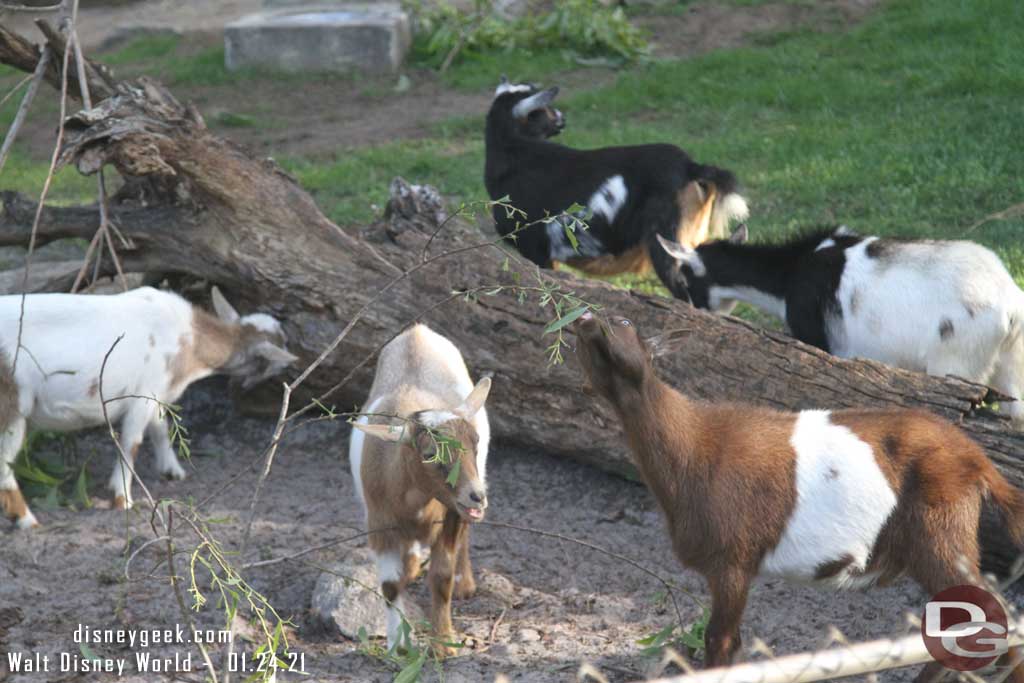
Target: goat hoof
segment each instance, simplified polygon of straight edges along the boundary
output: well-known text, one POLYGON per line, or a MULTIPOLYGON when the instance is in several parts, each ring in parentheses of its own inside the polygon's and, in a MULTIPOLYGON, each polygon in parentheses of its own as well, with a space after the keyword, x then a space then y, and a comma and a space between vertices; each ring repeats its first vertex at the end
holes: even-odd
POLYGON ((453 591, 453 598, 458 599, 466 599, 475 595, 477 587, 475 581, 472 577, 457 579, 453 591))
POLYGON ((116 495, 113 501, 112 509, 117 510, 126 510, 132 508, 132 502, 121 495, 116 495))
POLYGON ((16 528, 20 530, 28 530, 41 527, 40 526, 39 522, 31 512, 29 512, 15 521, 16 528))
POLYGON ((186 473, 180 465, 175 464, 175 466, 162 472, 163 477, 168 480, 184 480, 186 477, 186 473))
POLYGON ((459 652, 458 648, 452 646, 447 644, 453 640, 453 636, 440 638, 443 642, 438 642, 433 645, 433 652, 436 659, 441 660, 451 657, 457 656, 459 652))

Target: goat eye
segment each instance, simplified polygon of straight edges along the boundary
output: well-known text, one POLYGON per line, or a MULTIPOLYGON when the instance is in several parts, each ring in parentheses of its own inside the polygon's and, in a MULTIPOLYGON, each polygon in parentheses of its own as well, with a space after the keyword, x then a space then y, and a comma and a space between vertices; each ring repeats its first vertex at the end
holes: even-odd
POLYGON ((620 324, 625 327, 631 327, 632 325, 631 321, 627 320, 628 319, 624 319, 622 320, 621 320, 620 324))

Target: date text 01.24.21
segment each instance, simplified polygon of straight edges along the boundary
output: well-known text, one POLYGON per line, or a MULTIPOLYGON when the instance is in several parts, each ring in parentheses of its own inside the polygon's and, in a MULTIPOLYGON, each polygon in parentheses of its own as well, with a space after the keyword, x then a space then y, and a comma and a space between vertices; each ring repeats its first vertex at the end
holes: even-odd
POLYGON ((305 653, 286 653, 275 657, 273 652, 263 651, 252 653, 241 651, 239 652, 231 652, 228 659, 228 671, 235 673, 256 673, 274 670, 306 674, 305 661, 305 653))

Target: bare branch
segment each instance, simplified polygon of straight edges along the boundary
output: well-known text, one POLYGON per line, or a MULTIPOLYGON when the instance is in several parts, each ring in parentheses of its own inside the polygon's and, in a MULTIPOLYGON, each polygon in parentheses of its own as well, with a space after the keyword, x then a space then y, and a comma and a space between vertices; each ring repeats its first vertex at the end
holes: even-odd
MULTIPOLYGON (((171 584, 179 609, 189 626, 190 632, 195 632, 195 625, 190 611, 185 603, 179 584, 180 579, 176 573, 174 565, 173 534, 173 508, 169 506, 166 524, 166 553, 171 584)), ((213 681, 217 681, 217 673, 204 643, 200 640, 196 642, 208 670, 209 675, 213 681)))
POLYGON ((0 108, 21 89, 28 82, 33 79, 33 74, 29 74, 16 84, 0 101, 0 108))
POLYGON ((244 554, 250 535, 252 525, 255 515, 259 497, 266 479, 269 475, 278 446, 283 428, 284 428, 289 407, 292 385, 284 384, 280 414, 277 422, 272 440, 272 446, 268 449, 261 473, 251 499, 246 525, 241 544, 239 554, 244 554))
POLYGON ((15 117, 5 137, 2 148, 0 148, 0 172, 2 170, 11 148, 24 121, 31 104, 35 97, 39 85, 48 66, 52 52, 46 48, 40 58, 34 73, 30 77, 31 83, 23 98, 15 117))
MULTIPOLYGON (((45 201, 48 194, 56 167, 64 134, 64 126, 66 114, 67 96, 67 88, 68 54, 65 50, 63 55, 58 132, 48 171, 40 196, 33 224, 26 256, 21 296, 17 340, 14 356, 12 363, 12 368, 16 368, 20 352, 24 322, 25 305, 28 287, 28 282, 35 245, 36 235, 45 201)), ((68 4, 69 0, 64 0, 61 5, 64 10, 65 16, 61 23, 70 16, 74 16, 77 6, 77 0, 73 0, 70 13, 68 4)), ((40 60, 42 62, 49 50, 46 50, 40 60)))

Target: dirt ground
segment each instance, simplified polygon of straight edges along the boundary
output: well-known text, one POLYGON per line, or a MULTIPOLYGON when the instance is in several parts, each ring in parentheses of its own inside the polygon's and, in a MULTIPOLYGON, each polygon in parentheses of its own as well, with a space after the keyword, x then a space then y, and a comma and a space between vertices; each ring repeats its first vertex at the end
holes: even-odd
MULTIPOLYGON (((601 668, 611 681, 636 680, 657 662, 641 655, 637 640, 672 622, 673 614, 657 581, 623 562, 573 543, 495 527, 479 526, 473 530, 473 557, 479 581, 478 596, 454 604, 455 627, 486 645, 443 665, 444 681, 489 681, 502 672, 514 681, 571 681, 584 660, 601 668)), ((149 511, 140 506, 126 515, 109 509, 104 487, 114 453, 105 434, 94 432, 77 440, 78 454, 88 456, 93 509, 82 511, 36 509, 43 526, 29 534, 5 530, 0 560, 0 650, 49 654, 55 664, 62 652, 80 655, 73 633, 80 623, 93 628, 172 628, 183 621, 159 567, 154 578, 145 578, 163 555, 159 545, 144 549, 131 565, 131 581, 124 580, 124 558, 129 539, 150 539, 149 511)), ((705 601, 707 593, 699 576, 680 569, 672 555, 655 502, 644 487, 598 471, 495 442, 488 468, 490 506, 487 520, 537 528, 596 544, 637 561, 705 601)), ((348 427, 342 423, 321 423, 297 432, 283 444, 263 494, 247 561, 290 554, 353 534, 363 523, 346 460, 348 427)), ((905 633, 904 612, 920 613, 924 596, 910 583, 866 593, 835 594, 766 580, 756 586, 747 609, 743 635, 749 645, 758 637, 777 653, 797 652, 825 645, 830 624, 839 627, 852 641, 905 633)), ((311 593, 322 566, 330 566, 364 542, 355 540, 296 561, 246 571, 247 579, 296 625, 289 634, 293 650, 306 655, 306 667, 314 681, 389 681, 395 668, 327 630, 309 615, 311 593)), ((140 458, 142 476, 155 497, 205 499, 257 458, 273 431, 271 420, 242 416, 223 400, 225 382, 213 379, 191 389, 184 402, 184 418, 193 436, 194 456, 185 482, 161 481, 147 456, 140 458)), ((212 528, 217 537, 233 542, 240 537, 256 475, 252 468, 201 511, 223 521, 212 528)), ((91 649, 102 657, 134 657, 138 648, 94 644, 91 649)), ((11 680, 63 681, 116 679, 49 673, 11 680)), ((213 607, 196 615, 202 628, 223 628, 223 616, 213 607)), ((682 592, 678 597, 685 620, 697 619, 701 609, 682 592)), ((185 656, 184 645, 148 649, 157 657, 185 656)), ((412 594, 422 608, 430 603, 421 579, 412 594)), ((152 675, 125 675, 124 681, 152 681, 152 675)), ((889 673, 883 680, 905 680, 909 671, 889 673)), ((181 680, 200 680, 197 673, 181 675, 181 680)), ((187 531, 180 542, 188 548, 187 531)))
MULTIPOLYGON (((495 527, 479 526, 473 532, 473 556, 478 575, 479 595, 454 607, 455 628, 474 637, 482 646, 426 673, 428 680, 490 681, 501 672, 514 681, 574 681, 581 662, 592 662, 612 681, 634 680, 648 673, 657 662, 642 655, 636 641, 675 619, 658 581, 619 560, 573 543, 495 527)), ((158 545, 140 551, 125 579, 125 555, 152 536, 144 504, 126 515, 110 510, 104 486, 115 453, 105 433, 93 432, 77 439, 78 463, 89 459, 91 510, 36 508, 44 527, 29 533, 0 529, 0 651, 48 654, 55 669, 61 653, 82 658, 73 636, 79 624, 94 628, 171 628, 184 622, 169 588, 158 545)), ((499 441, 492 444, 488 520, 538 528, 598 545, 629 557, 672 581, 701 601, 708 599, 702 580, 675 562, 655 502, 641 485, 499 441)), ((464 94, 445 89, 435 77, 422 76, 408 93, 381 95, 355 85, 333 93, 313 84, 293 98, 269 90, 260 94, 269 116, 291 123, 276 133, 233 128, 229 135, 264 153, 319 155, 392 139, 424 136, 432 123, 451 115, 483 113, 490 93, 464 94)), ((363 527, 346 461, 348 426, 322 421, 290 436, 283 445, 262 497, 247 561, 291 554, 353 533, 363 527)), ((156 497, 202 499, 228 485, 201 512, 220 520, 213 532, 231 547, 240 537, 256 477, 254 464, 271 436, 272 420, 240 415, 225 398, 225 382, 210 379, 189 391, 183 401, 185 422, 192 435, 194 456, 185 482, 159 481, 148 457, 141 458, 140 472, 156 497)), ((907 633, 905 613, 920 614, 925 597, 909 582, 868 593, 835 594, 766 580, 755 587, 746 612, 743 635, 748 648, 759 638, 778 655, 826 646, 831 624, 853 641, 907 633)), ((324 628, 310 616, 310 596, 321 566, 330 565, 364 544, 357 541, 310 554, 302 559, 247 571, 246 576, 294 626, 288 634, 294 652, 304 653, 308 677, 281 675, 278 680, 389 682, 397 669, 324 628)), ((701 4, 687 14, 642 19, 653 31, 660 55, 687 55, 744 43, 757 34, 806 26, 839 29, 864 16, 877 0, 832 0, 821 3, 781 3, 751 8, 701 4)), ((216 22, 209 17, 208 4, 153 1, 124 8, 83 11, 81 29, 86 45, 98 45, 138 17, 183 31, 200 46, 212 38, 193 31, 250 11, 259 0, 218 2, 216 22)), ((17 681, 201 680, 201 671, 176 675, 60 673, 9 676, 17 681)), ((227 88, 176 93, 195 100, 208 117, 219 107, 232 107, 238 95, 227 88)), ((24 133, 34 153, 49 154, 53 126, 33 122, 24 133)), ((222 628, 224 618, 211 594, 211 604, 194 616, 202 628, 222 628)), ((91 645, 98 656, 133 658, 139 647, 91 645)), ((565 82, 590 83, 613 73, 585 69, 567 74, 565 82)), ((695 620, 702 610, 682 592, 678 597, 685 621, 695 620)), ((186 646, 172 645, 149 648, 156 657, 185 656, 186 646)), ((909 680, 912 669, 883 674, 883 681, 909 680)), ((421 580, 412 592, 421 607, 429 600, 421 580)), ((179 554, 178 574, 187 571, 179 554)), ((0 680, 8 662, 0 659, 0 680)))

